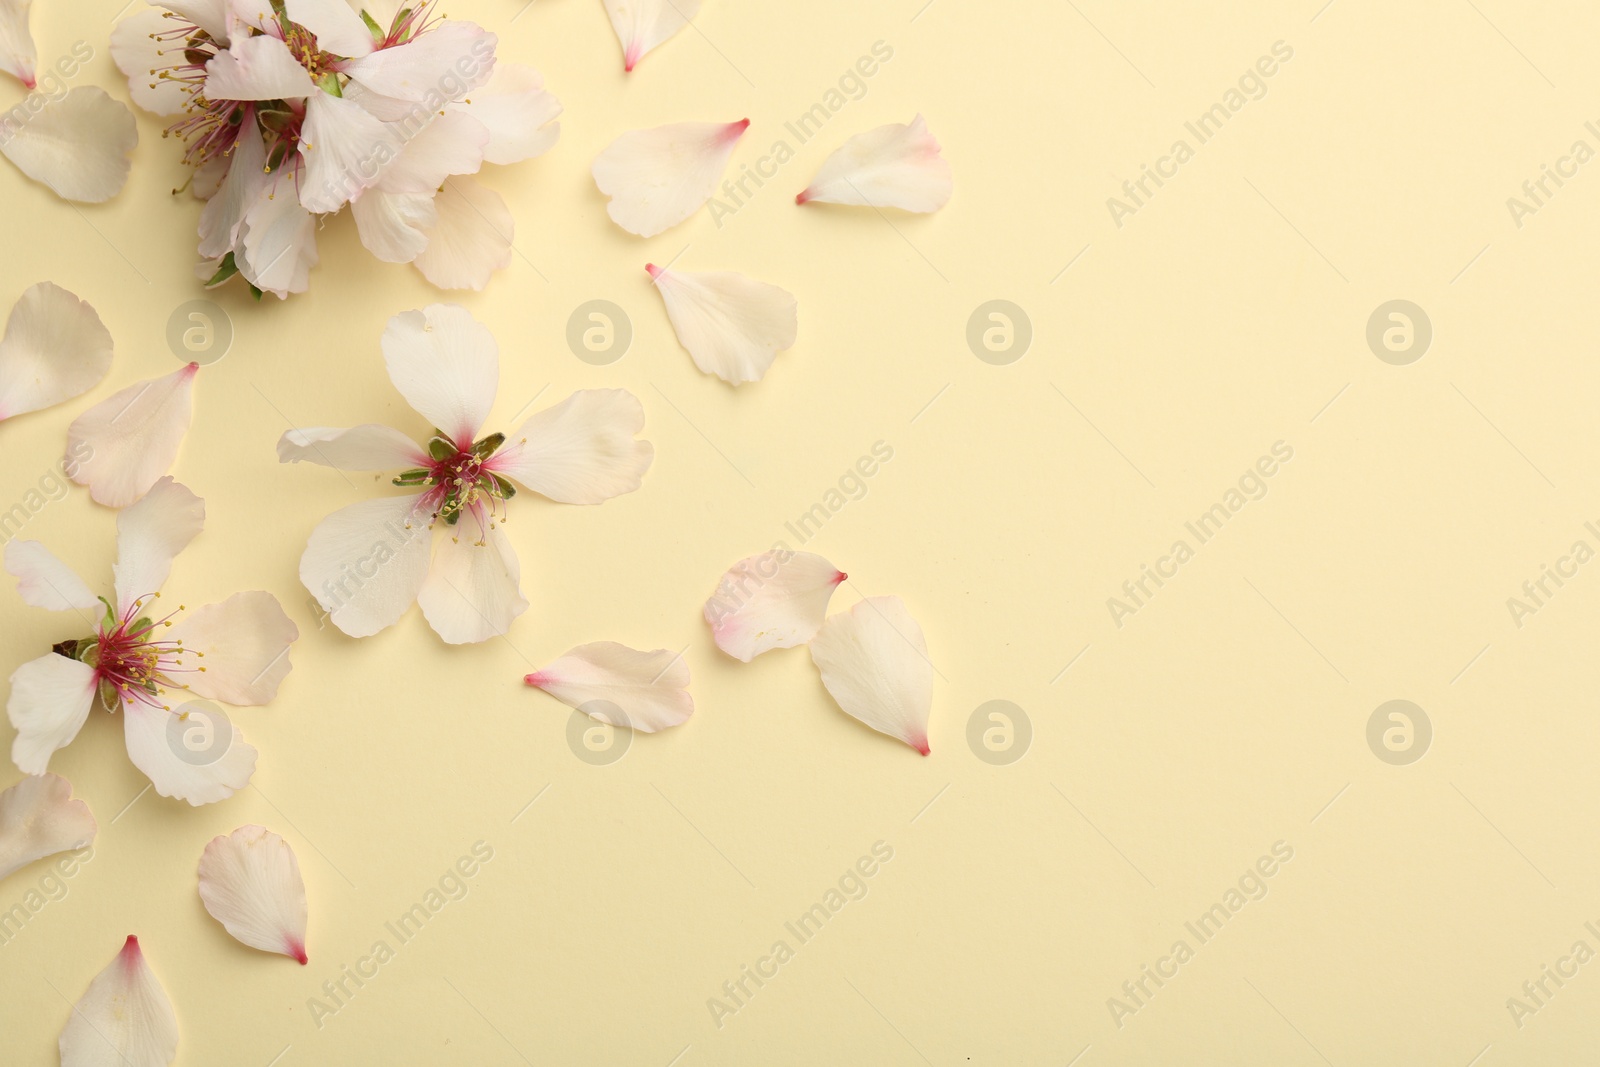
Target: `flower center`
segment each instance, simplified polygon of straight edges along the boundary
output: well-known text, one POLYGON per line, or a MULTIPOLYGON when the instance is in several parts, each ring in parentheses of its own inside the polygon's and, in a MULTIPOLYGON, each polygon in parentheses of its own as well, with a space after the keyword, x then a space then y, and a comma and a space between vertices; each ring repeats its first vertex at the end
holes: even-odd
POLYGON ((108 709, 114 709, 118 701, 136 701, 170 711, 172 706, 164 701, 168 690, 189 688, 171 676, 207 669, 203 666, 186 666, 183 657, 188 654, 200 659, 205 654, 183 648, 182 640, 164 640, 157 636, 172 624, 171 619, 184 609, 183 605, 159 620, 144 615, 143 608, 161 594, 153 593, 139 598, 118 618, 109 605, 95 635, 86 638, 62 642, 52 648, 56 653, 82 661, 94 669, 102 702, 108 709))
POLYGON ((514 485, 489 468, 487 461, 504 442, 504 434, 494 433, 463 449, 442 433, 436 433, 429 443, 429 465, 405 471, 393 479, 394 484, 402 486, 425 486, 424 501, 431 514, 430 524, 441 521, 452 527, 458 526, 463 515, 472 515, 479 524, 478 546, 485 544, 485 534, 496 523, 507 522, 504 505, 516 492, 514 485))

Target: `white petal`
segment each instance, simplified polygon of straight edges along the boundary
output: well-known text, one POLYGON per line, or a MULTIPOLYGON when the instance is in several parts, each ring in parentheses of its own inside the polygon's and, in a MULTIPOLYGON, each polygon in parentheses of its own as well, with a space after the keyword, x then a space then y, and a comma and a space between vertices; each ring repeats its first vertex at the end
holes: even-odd
POLYGON ((443 536, 436 540, 431 567, 418 595, 418 603, 430 625, 443 640, 452 644, 474 643, 505 634, 514 620, 530 606, 520 591, 520 567, 515 551, 497 524, 484 531, 477 516, 463 515, 456 526, 440 526, 443 536))
MULTIPOLYGON (((235 4, 227 0, 161 0, 159 7, 168 9, 180 16, 185 21, 207 32, 215 40, 226 43, 229 39, 230 19, 230 7, 249 8, 259 11, 264 7, 270 8, 270 4, 263 4, 258 0, 235 0, 235 4)), ((168 29, 173 24, 169 20, 168 29)))
POLYGON ((375 424, 367 424, 347 429, 313 428, 286 431, 278 442, 277 451, 280 462, 289 463, 305 461, 342 470, 361 471, 383 471, 409 469, 428 465, 430 461, 426 453, 402 433, 389 427, 375 424))
POLYGON ((18 578, 18 592, 24 602, 30 605, 56 611, 76 609, 94 611, 100 607, 97 597, 74 571, 38 542, 13 539, 5 544, 4 563, 7 572, 18 578))
MULTIPOLYGON (((173 28, 173 22, 156 8, 143 8, 117 24, 110 34, 110 49, 114 62, 127 79, 131 99, 141 108, 157 115, 172 116, 182 112, 190 97, 186 82, 157 76, 159 71, 170 66, 172 61, 162 54, 170 48, 168 42, 152 37, 173 28)), ((170 47, 175 50, 181 49, 181 42, 174 42, 170 47)))
POLYGON ((551 499, 571 504, 594 504, 638 489, 654 455, 651 442, 634 440, 644 423, 643 407, 633 394, 622 389, 580 390, 552 408, 536 413, 508 437, 508 444, 488 459, 484 466, 551 499))
POLYGON ((377 189, 369 189, 351 202, 351 209, 362 244, 380 261, 394 263, 410 263, 428 247, 428 233, 438 222, 432 193, 392 193, 377 189))
POLYGON ((465 176, 447 180, 434 202, 438 220, 428 234, 428 246, 413 262, 426 279, 437 288, 483 290, 494 272, 510 265, 515 222, 499 193, 465 176))
POLYGON ((318 92, 308 73, 283 41, 273 36, 263 34, 241 38, 207 62, 203 93, 209 101, 264 101, 308 97, 318 92))
POLYGON ((29 90, 35 89, 36 48, 29 27, 29 11, 32 0, 0 0, 0 69, 14 76, 29 90))
POLYGON ((159 592, 167 580, 172 561, 202 530, 205 518, 205 502, 182 484, 168 476, 160 479, 139 502, 122 510, 117 516, 117 537, 118 557, 114 570, 119 613, 126 612, 138 599, 150 597, 159 592))
POLYGON ((623 48, 625 71, 632 71, 641 58, 683 28, 698 12, 701 0, 605 0, 605 6, 616 34, 623 48))
POLYGON ((693 700, 687 689, 690 679, 689 668, 682 657, 663 648, 644 653, 615 642, 605 641, 579 645, 540 670, 524 677, 526 684, 540 688, 558 700, 602 722, 647 733, 679 725, 693 714, 693 700))
POLYGON ((304 292, 308 286, 310 269, 319 262, 315 239, 315 218, 298 202, 292 182, 274 181, 261 185, 255 202, 247 211, 241 233, 243 254, 236 258, 240 273, 254 286, 283 298, 289 293, 304 292))
POLYGON ((832 593, 847 576, 819 554, 774 549, 741 561, 729 569, 704 607, 704 617, 711 627, 716 645, 730 656, 745 662, 770 649, 793 647, 811 640, 822 626, 832 593))
POLYGON ((221 603, 204 606, 177 619, 163 636, 165 640, 182 642, 184 668, 198 668, 181 676, 192 694, 236 706, 254 706, 269 703, 291 668, 288 652, 299 631, 272 595, 263 591, 238 592, 221 603), (200 654, 191 660, 189 653, 200 654))
POLYGON ((560 125, 556 120, 563 110, 560 101, 543 87, 543 79, 534 68, 498 61, 489 81, 463 101, 453 106, 477 119, 491 135, 482 157, 486 163, 511 164, 541 155, 552 147, 559 137, 560 125))
POLYGON ((131 385, 83 412, 68 428, 68 455, 87 455, 69 475, 76 483, 87 486, 94 501, 112 507, 124 507, 141 498, 172 465, 191 421, 191 387, 198 365, 191 363, 164 377, 131 385))
MULTIPOLYGON (((202 211, 199 224, 199 254, 204 257, 220 257, 235 248, 248 211, 260 198, 271 179, 264 171, 265 147, 260 135, 253 129, 242 132, 236 141, 231 154, 231 161, 217 193, 210 197, 202 211)), ((270 39, 257 36, 256 40, 270 39)))
POLYGON ((134 118, 128 108, 96 86, 79 86, 59 97, 32 96, 28 99, 42 101, 38 111, 21 122, 12 114, 0 121, 0 151, 29 177, 47 186, 63 199, 94 204, 111 199, 122 189, 130 168, 129 156, 139 139, 134 118))
POLYGON ((168 727, 173 717, 182 713, 182 704, 169 711, 157 706, 124 701, 122 707, 125 741, 130 759, 149 779, 159 795, 185 800, 194 807, 226 799, 247 784, 255 768, 258 752, 245 741, 242 732, 230 721, 223 722, 231 732, 227 744, 217 743, 222 752, 213 762, 198 764, 181 759, 175 749, 168 727))
POLYGON ((733 123, 682 123, 626 133, 614 141, 595 158, 591 170, 599 190, 609 198, 608 214, 623 229, 642 237, 654 236, 687 219, 712 195, 735 146, 749 124, 749 120, 733 123))
POLYGON ((423 309, 404 312, 391 318, 380 341, 391 381, 410 405, 462 448, 470 447, 487 417, 498 389, 498 348, 492 333, 462 306, 435 304, 423 309))
POLYGON ((308 962, 305 948, 308 914, 305 887, 294 852, 282 837, 258 825, 245 825, 225 836, 218 836, 207 844, 198 867, 199 893, 207 912, 224 926, 232 937, 250 947, 291 957, 303 965, 308 962))
POLYGON ((734 272, 682 272, 659 269, 652 264, 647 266, 662 297, 679 342, 689 351, 699 369, 736 385, 762 379, 778 352, 793 346, 797 332, 797 305, 794 296, 781 288, 734 272))
POLYGON ((929 750, 927 734, 928 717, 931 709, 933 670, 921 629, 898 596, 868 597, 850 610, 828 618, 809 646, 825 687, 844 711, 874 729, 901 740, 926 756, 929 750))
POLYGON ((910 125, 890 124, 854 136, 826 159, 809 186, 796 197, 797 203, 820 202, 893 208, 922 213, 936 211, 948 201, 953 187, 950 167, 940 154, 940 147, 929 131, 920 113, 910 125))
POLYGON ((306 119, 298 149, 306 164, 299 183, 300 203, 313 213, 333 212, 377 181, 384 167, 398 156, 402 145, 399 133, 389 124, 379 120, 354 101, 318 91, 308 98, 306 119))
POLYGON ((29 775, 0 794, 0 880, 33 861, 65 851, 84 848, 92 842, 97 831, 97 824, 87 804, 82 799, 73 799, 71 783, 55 774, 29 775))
POLYGON ((488 81, 495 62, 496 36, 465 20, 452 19, 437 22, 404 44, 375 51, 365 57, 343 65, 341 70, 364 87, 383 96, 414 102, 435 101, 443 94, 456 98, 488 81))
POLYGON ((17 767, 28 774, 44 774, 52 753, 70 743, 81 728, 91 708, 96 689, 95 670, 79 661, 51 653, 20 665, 11 676, 7 709, 9 720, 17 732, 12 748, 12 758, 17 767))
POLYGON ((315 34, 319 48, 336 56, 351 57, 366 56, 374 50, 374 43, 371 33, 352 6, 344 0, 285 0, 285 10, 289 19, 315 34))
POLYGON ((328 516, 312 531, 298 570, 302 582, 342 632, 353 637, 371 636, 393 624, 414 602, 428 571, 431 539, 427 511, 412 512, 422 501, 421 495, 379 498, 350 505, 328 516))
POLYGON ((384 170, 378 186, 385 191, 433 194, 452 175, 476 173, 480 168, 489 139, 489 130, 464 109, 451 109, 433 118, 407 141, 395 160, 384 170))
POLYGON ((136 936, 129 935, 119 955, 91 982, 87 991, 75 1005, 59 1039, 60 1067, 167 1067, 175 1060, 179 1036, 175 1014, 165 991, 145 960, 136 936))
POLYGON ((90 304, 48 280, 29 287, 12 308, 0 346, 0 420, 58 404, 96 386, 108 374, 113 354, 112 337, 90 304))

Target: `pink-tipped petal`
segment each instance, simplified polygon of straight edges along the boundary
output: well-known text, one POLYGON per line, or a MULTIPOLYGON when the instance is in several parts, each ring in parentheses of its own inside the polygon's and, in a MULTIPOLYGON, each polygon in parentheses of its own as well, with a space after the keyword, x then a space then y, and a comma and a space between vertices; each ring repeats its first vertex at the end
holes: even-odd
POLYGON ((161 590, 170 571, 172 561, 202 530, 205 517, 205 503, 185 486, 168 476, 159 480, 141 501, 120 511, 117 520, 118 558, 114 568, 118 613, 127 611, 142 597, 145 610, 153 610, 150 598, 161 590))
POLYGON ((614 30, 623 49, 625 70, 631 73, 641 58, 681 30, 698 12, 701 0, 605 0, 605 6, 614 30))
POLYGON ((654 457, 651 442, 634 439, 645 423, 642 405, 632 393, 619 389, 579 390, 557 405, 535 414, 507 438, 507 444, 484 465, 551 499, 571 504, 595 504, 638 489, 654 457))
POLYGON ((130 935, 116 958, 93 979, 84 995, 76 1003, 58 1041, 61 1067, 168 1067, 176 1058, 179 1034, 176 1018, 168 996, 147 963, 136 936, 130 935))
POLYGON ((719 649, 744 663, 771 649, 793 647, 810 641, 823 625, 831 596, 845 575, 819 554, 774 549, 740 561, 729 568, 702 611, 719 649))
POLYGON ((797 197, 797 204, 814 201, 881 208, 889 207, 916 213, 935 212, 949 200, 953 186, 951 170, 920 114, 909 124, 890 124, 856 135, 826 159, 807 189, 797 197))
POLYGON ((11 117, 0 118, 0 154, 4 154, 28 177, 47 186, 65 200, 96 204, 113 198, 123 187, 131 166, 129 157, 138 141, 137 125, 127 106, 96 86, 78 86, 59 96, 45 97, 41 108, 23 122, 11 117))
POLYGON ((171 710, 141 702, 123 701, 121 709, 126 747, 131 761, 147 776, 159 795, 185 800, 193 807, 226 799, 248 784, 256 765, 258 751, 245 740, 237 725, 214 716, 202 721, 190 716, 179 693, 168 692, 163 696, 173 704, 171 710), (211 761, 195 763, 180 757, 173 742, 171 723, 175 715, 198 731, 226 731, 228 736, 207 736, 202 747, 211 761))
POLYGON ((412 263, 429 283, 440 289, 483 291, 494 273, 511 264, 515 234, 514 218, 499 193, 468 176, 456 176, 447 181, 434 199, 435 223, 426 231, 427 245, 412 263))
POLYGON ((487 416, 497 393, 499 365, 497 344, 491 331, 462 306, 437 304, 422 309, 403 312, 391 318, 380 341, 390 379, 409 405, 462 448, 470 447, 487 416))
POLYGON ((421 495, 367 499, 331 513, 312 531, 298 567, 300 579, 339 630, 352 637, 371 636, 396 622, 415 601, 428 572, 433 532, 429 529, 430 515, 421 506, 421 495))
POLYGON ((823 684, 843 711, 874 729, 902 741, 926 755, 928 751, 928 719, 931 708, 933 671, 922 630, 898 596, 868 597, 849 611, 830 616, 810 643, 811 655, 821 674, 823 684))
POLYGON ((13 306, 0 345, 0 420, 55 405, 85 392, 103 380, 112 364, 113 344, 110 334, 91 305, 52 282, 41 282, 28 288, 13 306))
POLYGON ((97 596, 73 570, 38 542, 13 539, 5 544, 4 563, 6 571, 18 579, 18 592, 22 600, 29 605, 57 611, 75 610, 96 612, 99 608, 97 596))
POLYGON ((192 363, 164 377, 131 385, 80 414, 68 428, 68 455, 84 457, 69 474, 74 482, 87 486, 94 501, 110 507, 126 507, 143 497, 172 466, 190 424, 192 384, 199 366, 192 363))
POLYGON ((679 725, 693 714, 693 701, 687 689, 690 679, 688 666, 679 655, 664 649, 642 652, 614 642, 602 641, 575 647, 540 670, 525 676, 526 684, 539 688, 563 703, 609 725, 650 733, 679 725))
POLYGON ((98 825, 84 800, 72 798, 72 786, 66 779, 54 774, 29 775, 0 794, 0 881, 35 860, 65 851, 83 848, 93 842, 98 825))
POLYGON ((254 706, 268 704, 291 669, 289 648, 299 635, 296 625, 287 617, 276 598, 263 590, 236 593, 228 599, 181 615, 165 633, 164 640, 182 643, 184 668, 195 668, 182 678, 192 694, 238 706, 254 706))
POLYGON ((748 125, 748 119, 738 123, 681 123, 625 133, 610 144, 593 160, 592 173, 599 190, 609 198, 608 215, 624 230, 643 237, 654 236, 686 220, 712 196, 735 146, 748 125))
POLYGON ((793 295, 780 287, 733 272, 684 272, 669 270, 651 270, 680 344, 690 353, 698 369, 735 385, 761 380, 774 360, 777 353, 794 345, 798 327, 797 303, 793 295))
POLYGON ((257 825, 245 825, 208 843, 198 866, 199 893, 206 910, 239 942, 262 951, 286 955, 304 965, 307 961, 305 949, 308 918, 307 896, 297 859, 290 845, 279 835, 257 825))
POLYGON ((52 653, 21 664, 10 677, 7 716, 16 733, 11 752, 14 764, 26 774, 43 774, 52 754, 72 741, 85 722, 94 700, 97 686, 94 669, 77 660, 52 653))
POLYGON ((348 429, 318 428, 294 429, 285 432, 277 444, 277 455, 281 463, 308 462, 347 471, 394 471, 425 466, 430 462, 427 454, 405 435, 389 427, 376 424, 366 424, 348 429))

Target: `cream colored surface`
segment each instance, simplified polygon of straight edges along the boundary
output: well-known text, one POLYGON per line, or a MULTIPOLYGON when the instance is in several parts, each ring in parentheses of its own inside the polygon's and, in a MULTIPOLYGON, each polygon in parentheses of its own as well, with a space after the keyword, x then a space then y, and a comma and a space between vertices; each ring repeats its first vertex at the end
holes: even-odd
MULTIPOLYGON (((258 587, 276 592, 303 632, 278 701, 235 717, 262 755, 252 788, 201 810, 149 795, 105 714, 54 761, 102 823, 93 856, 0 952, 4 1061, 49 1064, 70 1004, 135 931, 178 1010, 183 1064, 438 1064, 1569 1064, 1587 1061, 1600 1037, 1600 963, 1587 963, 1518 1027, 1506 1002, 1600 928, 1595 634, 1600 626, 1600 564, 1585 565, 1518 628, 1505 603, 1599 521, 1593 249, 1600 236, 1600 164, 1589 163, 1517 228, 1505 200, 1593 133, 1595 13, 1576 3, 1318 1, 1263 7, 922 0, 764 5, 718 0, 628 77, 601 4, 588 0, 477 0, 448 7, 501 33, 501 57, 537 65, 568 108, 552 154, 487 176, 515 211, 518 255, 485 293, 442 298, 409 269, 374 263, 343 217, 325 227, 311 293, 281 305, 225 290, 234 348, 197 381, 195 422, 174 473, 208 500, 208 528, 177 562, 169 591, 193 604, 258 587), (385 379, 377 339, 389 315, 455 298, 492 326, 503 350, 497 425, 582 387, 627 386, 642 398, 658 457, 641 491, 592 509, 516 500, 511 526, 531 607, 502 642, 443 648, 415 611, 382 636, 356 642, 318 625, 295 573, 307 532, 330 510, 388 489, 373 477, 277 464, 272 445, 286 427, 380 421, 424 431, 385 379), (833 708, 802 648, 738 664, 714 650, 699 607, 727 566, 772 544, 881 440, 894 454, 807 544, 852 575, 833 605, 895 593, 921 621, 937 670, 929 758, 871 732, 833 708), (610 224, 587 166, 620 131, 675 121, 753 119, 732 166, 754 163, 879 40, 894 58, 720 228, 707 212, 649 242, 610 224), (567 710, 520 679, 575 644, 602 639, 687 651, 696 716, 597 768, 568 751, 567 710), (683 270, 739 269, 797 294, 801 337, 761 383, 735 390, 694 370, 642 268, 674 259, 683 270), (203 912, 194 870, 207 840, 253 821, 283 834, 298 852, 310 896, 309 967, 243 948, 203 912), (850 134, 923 113, 955 168, 955 198, 931 218, 792 204, 818 163, 850 134), (1281 440, 1294 457, 1120 629, 1105 604, 1281 440), (1294 56, 1119 229, 1106 204, 1281 40, 1294 56), (632 315, 633 348, 609 368, 580 363, 563 339, 572 309, 603 297, 632 315), (1420 362, 1392 367, 1366 347, 1368 315, 1396 297, 1425 308, 1436 336, 1420 362), (1008 367, 980 362, 965 342, 972 309, 999 297, 1032 317, 1032 350, 1008 367), (1012 700, 1032 719, 1032 750, 1010 767, 980 762, 964 740, 974 708, 1012 700), (1421 761, 1393 767, 1367 748, 1367 719, 1390 698, 1421 705, 1435 734, 1421 761), (1206 945, 1184 930, 1280 840, 1294 854, 1206 945), (785 930, 881 840, 894 854, 807 944, 785 930), (407 944, 386 929, 480 841, 494 854, 407 944), (1121 1026, 1107 1003, 1182 938, 1195 954, 1121 1026), (394 955, 319 1027, 308 1002, 382 940, 394 955), (794 955, 731 1016, 707 1007, 781 938, 794 955)), ((111 205, 75 209, 0 166, 8 242, 0 300, 48 277, 94 302, 118 341, 112 375, 88 397, 0 426, 0 506, 21 500, 55 462, 73 414, 130 382, 168 372, 167 316, 201 291, 190 276, 198 204, 177 196, 178 148, 145 116, 132 181, 111 205)), ((115 517, 75 489, 24 526, 95 580, 108 579, 115 517)), ((83 37, 98 53, 81 78, 126 96, 105 50, 115 2, 36 5, 41 68, 83 37)), ((24 607, 5 588, 3 673, 72 633, 64 619, 24 607)), ((22 901, 48 869, 39 864, 0 883, 0 908, 22 901)))

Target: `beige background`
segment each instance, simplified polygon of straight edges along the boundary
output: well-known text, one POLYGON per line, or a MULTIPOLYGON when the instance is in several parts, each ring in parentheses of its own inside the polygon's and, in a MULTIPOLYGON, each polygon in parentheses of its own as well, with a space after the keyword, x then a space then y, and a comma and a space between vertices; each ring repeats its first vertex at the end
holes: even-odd
MULTIPOLYGON (((1600 564, 1588 565, 1519 629, 1505 603, 1597 520, 1593 271, 1600 163, 1590 163, 1519 230, 1505 202, 1600 120, 1591 55, 1600 17, 1583 5, 1345 0, 1258 6, 909 0, 758 5, 719 0, 626 79, 602 7, 592 0, 478 0, 449 7, 501 33, 501 57, 538 66, 567 107, 560 144, 548 157, 488 175, 515 211, 518 256, 485 293, 457 297, 495 330, 503 352, 497 422, 585 387, 624 385, 642 398, 658 458, 641 491, 591 510, 518 499, 512 529, 532 607, 503 642, 445 649, 418 615, 359 643, 317 626, 295 572, 307 531, 329 511, 383 489, 273 457, 286 427, 381 421, 424 431, 384 378, 376 340, 390 314, 440 299, 412 270, 371 261, 343 217, 326 226, 310 295, 256 306, 236 287, 217 296, 237 330, 232 352, 198 379, 195 422, 174 473, 208 500, 208 529, 179 560, 169 590, 194 604, 254 586, 276 592, 303 630, 278 701, 235 717, 262 755, 252 788, 200 810, 144 793, 113 718, 100 714, 55 762, 101 819, 95 856, 1 953, 5 1061, 49 1064, 71 1001, 135 931, 178 1008, 182 1064, 1335 1064, 1573 1064, 1594 1054, 1600 963, 1589 963, 1519 1029, 1505 1003, 1600 923, 1595 703, 1600 564), (834 708, 802 649, 739 665, 714 650, 698 609, 727 564, 770 545, 880 439, 895 456, 810 544, 852 575, 833 605, 893 592, 920 618, 938 671, 928 759, 867 731, 834 708), (880 39, 895 56, 767 188, 719 228, 706 213, 649 242, 610 225, 587 164, 620 131, 685 119, 754 121, 733 163, 751 163, 880 39), (598 639, 685 649, 697 715, 599 768, 568 751, 566 710, 519 679, 574 644, 598 639), (790 288, 801 302, 801 339, 761 383, 735 391, 693 369, 640 268, 681 255, 683 269, 737 269, 790 288), (242 948, 201 910, 193 871, 205 841, 249 821, 283 832, 299 853, 312 903, 308 968, 242 948), (793 206, 792 195, 847 135, 923 112, 955 167, 955 199, 931 218, 793 206), (1121 629, 1105 604, 1280 439, 1295 457, 1121 629), (1134 216, 1115 226, 1106 204, 1281 39, 1294 58, 1134 216), (611 367, 580 363, 563 340, 572 309, 599 297, 626 308, 637 336, 611 367), (965 742, 968 716, 991 699, 1013 700, 1032 721, 1032 749, 1010 767, 982 763, 965 742), (1417 702, 1433 723, 1432 749, 1408 767, 1380 762, 1365 740, 1372 710, 1395 698, 1417 702), (1412 366, 1381 363, 1363 339, 1373 309, 1399 297, 1425 308, 1436 337, 1412 366), (993 367, 967 348, 967 317, 995 297, 1025 308, 1035 340, 1020 362, 993 367), (409 945, 384 930, 480 839, 495 856, 409 945), (895 856, 808 945, 783 930, 879 840, 895 856), (1280 840, 1294 855, 1208 945, 1184 930, 1280 840), (313 1024, 308 1000, 383 937, 398 951, 338 1014, 313 1024), (1196 955, 1120 1028, 1106 1002, 1182 937, 1196 955), (719 1029, 706 1002, 783 937, 796 955, 719 1029)), ((0 506, 20 500, 58 456, 69 419, 94 399, 177 366, 163 338, 171 310, 190 298, 196 203, 178 196, 177 148, 144 116, 133 179, 113 204, 75 209, 0 166, 10 245, 0 300, 48 277, 94 302, 118 341, 112 375, 90 396, 0 427, 0 506)), ((115 517, 75 489, 24 527, 94 578, 108 576, 115 517)), ((98 56, 81 77, 125 97, 105 49, 116 0, 36 10, 42 63, 85 38, 98 56)), ((70 634, 5 590, 3 672, 70 634)), ((38 885, 42 864, 0 882, 0 908, 38 885)))

